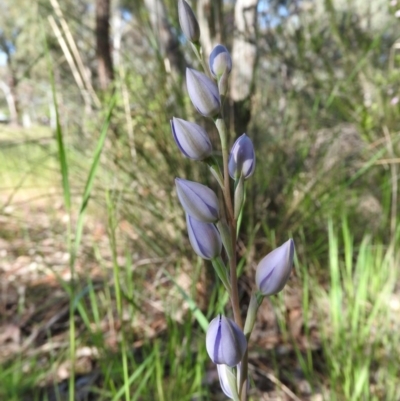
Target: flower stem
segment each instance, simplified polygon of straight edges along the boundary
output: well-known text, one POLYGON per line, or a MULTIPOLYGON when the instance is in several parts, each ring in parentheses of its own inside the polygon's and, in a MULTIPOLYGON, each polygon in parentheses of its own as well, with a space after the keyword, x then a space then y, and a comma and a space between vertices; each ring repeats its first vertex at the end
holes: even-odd
POLYGON ((227 139, 226 126, 224 120, 221 118, 219 118, 214 121, 219 133, 221 144, 222 155, 223 163, 223 173, 224 185, 223 192, 227 213, 228 214, 227 218, 228 224, 232 227, 234 223, 234 215, 231 195, 230 190, 229 176, 228 165, 228 158, 227 139))
POLYGON ((240 394, 241 401, 247 401, 247 395, 248 367, 248 348, 247 348, 241 362, 241 366, 240 379, 241 377, 239 388, 239 396, 240 394))
POLYGON ((228 165, 228 154, 227 141, 226 126, 224 121, 222 118, 218 118, 215 123, 220 136, 223 162, 224 188, 223 192, 227 214, 227 221, 231 231, 231 239, 233 252, 229 260, 231 287, 231 302, 235 321, 241 329, 243 326, 240 312, 237 277, 236 254, 235 250, 236 248, 236 221, 234 216, 231 193, 230 192, 230 187, 228 165))
MULTIPOLYGON (((227 138, 226 125, 223 118, 217 118, 215 122, 220 137, 223 163, 223 177, 224 181, 223 194, 226 208, 227 220, 231 233, 231 241, 233 251, 229 259, 230 279, 231 289, 230 296, 234 319, 238 326, 243 330, 243 324, 240 309, 238 287, 236 251, 237 229, 237 221, 235 217, 230 188, 228 161, 228 155, 227 138)), ((239 396, 242 401, 247 401, 248 359, 248 352, 246 348, 245 356, 244 354, 242 361, 239 388, 239 396)))

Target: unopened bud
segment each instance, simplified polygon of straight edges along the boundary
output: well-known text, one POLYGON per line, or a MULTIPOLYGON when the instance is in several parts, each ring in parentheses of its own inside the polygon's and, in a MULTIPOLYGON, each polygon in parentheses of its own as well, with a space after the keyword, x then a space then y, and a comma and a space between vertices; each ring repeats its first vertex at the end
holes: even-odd
POLYGON ((219 78, 225 73, 229 74, 232 69, 232 60, 230 55, 228 51, 225 46, 219 44, 214 47, 211 53, 209 59, 209 64, 210 70, 212 74, 215 78, 219 78))
POLYGON ((234 321, 221 315, 220 315, 211 321, 207 330, 206 339, 206 349, 212 361, 217 364, 224 364, 234 368, 242 359, 247 347, 247 341, 242 331, 234 321))
POLYGON ((202 258, 207 260, 211 260, 217 257, 221 254, 222 246, 221 238, 219 233, 214 224, 201 222, 187 214, 186 218, 187 224, 188 233, 190 242, 196 254, 202 258))
POLYGON ((194 106, 201 115, 208 117, 214 117, 220 110, 220 97, 216 83, 202 73, 193 69, 187 68, 186 71, 186 80, 189 96, 194 106))
POLYGON ((185 156, 191 159, 198 160, 203 160, 211 155, 212 151, 212 145, 205 129, 197 124, 174 117, 171 121, 171 128, 174 139, 178 147, 185 156))
POLYGON ((229 158, 229 175, 234 179, 240 178, 241 173, 245 179, 249 178, 254 172, 255 168, 255 153, 253 144, 250 138, 245 134, 243 134, 236 140, 231 150, 229 158))
POLYGON ((290 275, 293 266, 294 250, 294 243, 293 239, 289 239, 288 241, 265 256, 259 263, 256 270, 256 284, 258 289, 263 296, 275 295, 283 289, 290 275))
POLYGON ((179 0, 178 5, 178 12, 179 22, 182 30, 185 36, 190 42, 195 43, 199 42, 200 34, 200 30, 198 22, 191 7, 189 5, 185 0, 179 0))
POLYGON ((176 178, 175 180, 178 197, 186 213, 193 217, 197 220, 210 223, 216 222, 219 218, 219 202, 217 196, 213 190, 202 184, 195 182, 179 178, 176 178))

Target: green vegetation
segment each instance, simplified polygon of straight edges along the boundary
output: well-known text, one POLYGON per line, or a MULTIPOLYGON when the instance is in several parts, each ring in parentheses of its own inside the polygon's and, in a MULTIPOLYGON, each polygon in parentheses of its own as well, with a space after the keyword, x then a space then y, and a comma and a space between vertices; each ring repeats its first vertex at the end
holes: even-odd
MULTIPOLYGON (((48 16, 63 26, 52 1, 36 2, 29 20, 13 13, 0 37, 22 26, 13 61, 17 71, 22 111, 48 118, 55 130, 32 117, 32 126, 0 125, 0 337, 0 399, 9 401, 110 400, 223 400, 217 378, 205 350, 204 330, 206 323, 228 303, 209 265, 196 258, 188 243, 184 220, 173 189, 174 175, 205 182, 206 166, 189 163, 176 151, 168 122, 172 115, 193 120, 195 115, 181 85, 181 77, 168 69, 156 33, 152 33, 144 4, 126 9, 132 18, 124 23, 129 34, 123 38, 119 64, 114 66, 115 79, 107 91, 76 83, 74 73, 82 74, 77 61, 70 66, 48 16), (35 36, 36 59, 24 53, 24 39, 35 36)), ((399 63, 396 44, 400 33, 398 22, 393 16, 396 4, 383 13, 383 22, 366 25, 365 9, 347 7, 340 1, 325 1, 324 6, 300 10, 298 17, 291 8, 275 27, 260 28, 254 93, 251 98, 251 117, 247 129, 255 140, 258 168, 247 190, 238 251, 242 298, 247 299, 248 282, 254 280, 254 265, 276 245, 293 235, 297 252, 294 273, 284 293, 263 304, 254 333, 250 357, 251 397, 253 401, 277 397, 290 400, 393 401, 400 399, 400 312, 400 218, 399 195, 400 126, 399 63)), ((61 9, 86 69, 93 68, 93 20, 90 9, 67 0, 61 9)), ((170 11, 170 24, 178 29, 174 2, 163 2, 170 11)), ((9 66, 0 66, 0 81, 8 77, 9 66)), ((227 113, 234 128, 233 113, 227 101, 227 113)), ((226 3, 224 13, 232 17, 233 8, 226 3)), ((7 103, 1 99, 0 110, 7 110, 7 103)))

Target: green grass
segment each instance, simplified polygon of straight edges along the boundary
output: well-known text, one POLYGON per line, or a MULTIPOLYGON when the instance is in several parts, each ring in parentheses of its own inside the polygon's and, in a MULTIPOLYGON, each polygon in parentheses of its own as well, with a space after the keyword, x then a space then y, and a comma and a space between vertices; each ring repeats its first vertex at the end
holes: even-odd
MULTIPOLYGON (((210 294, 210 309, 202 312, 196 307, 194 286, 189 292, 178 285, 178 276, 183 266, 176 265, 175 272, 164 267, 155 275, 156 266, 132 270, 131 254, 126 250, 124 264, 120 263, 118 257, 124 247, 118 229, 118 209, 120 200, 115 192, 106 192, 109 245, 112 257, 111 262, 101 254, 102 249, 93 244, 93 255, 107 278, 112 273, 113 279, 99 286, 88 274, 77 287, 71 306, 74 312, 69 319, 74 319, 74 350, 84 346, 96 347, 98 354, 96 363, 101 379, 94 390, 100 400, 211 400, 211 390, 204 382, 209 361, 205 351, 204 334, 205 321, 221 309, 225 301, 219 286, 210 294), (160 281, 159 292, 162 312, 153 319, 162 319, 165 323, 161 330, 148 337, 139 331, 141 318, 149 309, 149 302, 156 298, 154 293, 145 294, 144 284, 149 278, 160 281), (101 327, 105 319, 121 327, 118 331, 116 347, 111 350, 101 327), (175 310, 184 304, 183 320, 177 320, 175 310)), ((399 396, 399 375, 400 363, 397 351, 399 339, 396 311, 391 305, 398 295, 395 291, 398 274, 399 256, 391 245, 386 246, 367 235, 359 244, 354 241, 347 219, 343 218, 342 225, 338 227, 327 221, 329 253, 326 266, 319 266, 313 255, 296 260, 296 273, 302 289, 302 310, 304 318, 304 336, 311 336, 308 322, 317 317, 322 354, 317 356, 311 349, 301 350, 290 336, 285 318, 284 296, 274 298, 273 303, 283 338, 294 345, 295 353, 304 375, 311 385, 314 392, 322 392, 327 400, 397 400, 399 396)), ((0 398, 12 401, 20 400, 28 393, 42 400, 38 385, 49 372, 71 357, 65 347, 46 359, 46 363, 38 364, 38 356, 30 357, 25 353, 0 366, 0 398)), ((204 265, 193 266, 193 278, 196 283, 204 265)), ((299 237, 296 245, 300 250, 308 246, 306 237, 299 237)), ((281 373, 280 360, 278 356, 275 361, 277 378, 281 373)), ((259 399, 255 393, 252 400, 259 399)))
POLYGON ((390 309, 390 302, 395 293, 395 288, 398 276, 399 255, 394 252, 394 243, 388 247, 374 243, 371 237, 366 235, 360 244, 354 244, 346 219, 343 219, 341 236, 337 234, 331 222, 329 222, 329 261, 330 283, 328 288, 317 287, 313 296, 320 313, 320 326, 323 349, 328 371, 329 400, 396 400, 399 396, 399 390, 394 390, 394 382, 399 386, 400 358, 395 354, 386 353, 398 340, 398 334, 393 330, 392 321, 396 311, 390 309), (379 371, 380 380, 376 382, 376 375, 379 371), (386 343, 388 338, 392 339, 391 344, 386 343))
POLYGON ((25 129, 21 128, 8 128, 0 125, 0 179, 1 181, 0 196, 5 199, 15 193, 22 190, 39 193, 43 191, 50 183, 54 184, 55 180, 58 176, 56 169, 55 147, 51 135, 50 129, 44 128, 25 129))
MULTIPOLYGON (((204 331, 208 320, 222 310, 227 301, 221 286, 216 286, 210 294, 208 310, 202 311, 197 307, 195 283, 202 277, 203 263, 191 266, 193 283, 189 291, 179 284, 179 273, 184 270, 185 258, 178 259, 174 269, 168 264, 159 268, 155 265, 134 270, 132 256, 121 236, 118 225, 122 200, 120 191, 105 190, 103 194, 106 206, 102 220, 107 223, 111 261, 101 253, 105 251, 93 242, 93 256, 103 273, 104 283, 100 286, 89 275, 82 277, 71 293, 71 284, 60 279, 60 284, 71 298, 69 324, 70 339, 69 346, 47 356, 39 363, 40 356, 30 356, 25 352, 0 365, 0 399, 21 401, 30 392, 34 400, 44 399, 39 384, 64 361, 76 359, 76 350, 86 345, 97 349, 96 366, 101 378, 93 390, 100 400, 212 400, 211 389, 204 383, 209 362, 204 343, 204 331), (161 303, 161 313, 153 317, 164 322, 161 329, 149 336, 139 330, 153 300, 161 303), (115 347, 111 349, 102 329, 105 320, 119 327, 115 347), (145 282, 149 279, 159 281, 158 294, 144 292, 145 282), (177 318, 176 310, 184 305, 186 310, 177 318), (125 261, 122 265, 119 261, 121 250, 125 261)), ((356 243, 347 219, 343 217, 341 226, 335 228, 331 220, 327 222, 327 240, 329 252, 326 266, 321 266, 315 255, 304 252, 310 246, 301 230, 296 242, 299 253, 296 263, 297 285, 301 285, 304 336, 311 338, 310 320, 317 318, 322 354, 315 354, 311 348, 302 351, 290 334, 285 317, 284 295, 272 299, 282 338, 293 345, 297 362, 314 392, 322 392, 326 400, 395 400, 400 398, 400 358, 396 349, 400 339, 396 309, 399 256, 395 251, 394 243, 386 245, 366 235, 361 242, 356 243)), ((24 190, 14 183, 19 181, 21 172, 29 171, 33 185, 59 185, 57 169, 74 175, 79 164, 79 157, 74 149, 59 141, 58 145, 65 149, 57 156, 54 140, 45 146, 23 141, 10 151, 1 150, 1 175, 9 185, 24 190), (19 160, 19 173, 11 166, 18 166, 19 160)), ((92 158, 81 164, 87 173, 86 185, 80 185, 79 203, 70 189, 61 190, 70 200, 66 203, 78 217, 70 235, 70 253, 77 256, 84 230, 84 219, 94 186, 97 168, 103 174, 99 162, 111 114, 106 117, 92 158)), ((263 226, 265 241, 272 244, 276 242, 275 231, 263 226)), ((75 399, 75 379, 80 375, 70 375, 69 400, 75 399)), ((279 357, 275 357, 276 378, 282 374, 279 357)), ((243 269, 248 256, 247 252, 239 263, 243 269)), ((62 180, 65 186, 71 179, 70 175, 62 180)), ((257 401, 258 395, 254 394, 252 399, 257 401)), ((72 256, 71 264, 77 260, 72 256)), ((146 324, 152 321, 151 315, 146 324)))

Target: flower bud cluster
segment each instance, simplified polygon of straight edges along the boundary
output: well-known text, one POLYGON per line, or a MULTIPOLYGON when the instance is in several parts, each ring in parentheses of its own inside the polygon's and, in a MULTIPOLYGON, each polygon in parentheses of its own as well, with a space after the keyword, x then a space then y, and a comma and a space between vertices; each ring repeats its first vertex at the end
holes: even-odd
MULTIPOLYGON (((226 47, 218 43, 213 49, 208 60, 209 76, 192 68, 186 68, 186 84, 189 97, 195 109, 203 116, 213 119, 220 136, 224 167, 222 173, 214 156, 212 143, 205 129, 196 123, 173 117, 170 123, 173 138, 178 148, 185 157, 207 163, 221 188, 223 196, 222 203, 212 189, 200 183, 180 178, 175 179, 177 196, 185 212, 189 241, 195 253, 203 259, 211 260, 215 270, 231 297, 235 321, 220 314, 209 323, 206 336, 206 347, 209 357, 217 366, 221 388, 229 399, 239 400, 243 391, 247 394, 249 382, 247 375, 247 344, 263 297, 274 295, 281 291, 287 283, 292 270, 294 254, 294 241, 290 239, 264 257, 257 266, 255 281, 257 291, 252 296, 247 312, 246 323, 242 325, 237 291, 236 252, 236 232, 245 201, 246 180, 254 174, 256 162, 255 150, 252 140, 245 134, 239 136, 228 153, 226 128, 221 111, 228 88, 228 79, 232 69, 232 59, 226 47), (230 194, 229 176, 234 182, 233 205, 230 194), (229 271, 221 256, 223 248, 229 264, 229 271)), ((199 25, 191 8, 185 0, 178 0, 179 23, 186 38, 190 43, 204 67, 205 62, 201 58, 199 25)))
MULTIPOLYGON (((219 201, 214 191, 202 184, 176 177, 175 183, 179 200, 186 213, 186 219, 189 239, 195 253, 204 259, 212 260, 220 256, 222 249, 222 240, 219 232, 214 224, 220 220, 219 201)), ((213 149, 210 139, 206 131, 198 124, 174 117, 171 121, 171 130, 177 146, 184 156, 193 160, 211 162, 213 149)), ((205 74, 194 69, 186 68, 186 83, 189 96, 194 107, 200 114, 206 117, 214 117, 219 113, 221 106, 220 95, 216 83, 205 74)), ((178 5, 179 21, 183 32, 187 39, 194 44, 198 45, 200 34, 198 22, 189 4, 184 0, 179 0, 178 5)))

